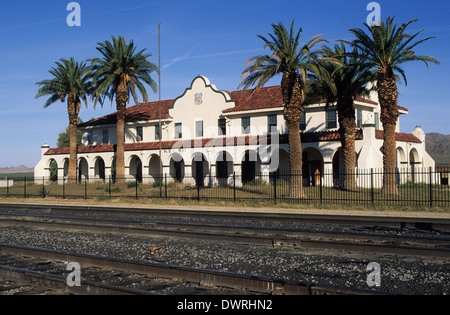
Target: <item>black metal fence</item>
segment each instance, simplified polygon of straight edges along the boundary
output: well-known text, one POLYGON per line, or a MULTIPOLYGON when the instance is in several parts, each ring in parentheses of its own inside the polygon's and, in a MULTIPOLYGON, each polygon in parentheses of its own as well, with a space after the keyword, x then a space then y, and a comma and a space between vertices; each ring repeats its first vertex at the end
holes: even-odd
POLYGON ((449 184, 450 168, 434 169, 395 169, 396 193, 386 193, 383 189, 383 177, 387 174, 381 170, 358 170, 353 174, 345 174, 341 172, 317 172, 306 177, 301 174, 283 173, 283 172, 255 174, 250 178, 234 173, 226 177, 222 177, 207 175, 199 178, 185 175, 180 182, 167 174, 159 178, 144 176, 138 180, 132 177, 121 180, 115 179, 84 178, 77 182, 69 182, 65 179, 18 177, 0 179, 0 197, 46 198, 83 199, 97 199, 104 200, 120 198, 132 198, 136 199, 147 198, 201 200, 221 200, 234 202, 251 200, 269 203, 349 204, 354 205, 372 205, 450 207, 450 188, 449 184), (302 183, 302 198, 292 192, 291 178, 295 178, 302 183), (353 176, 352 187, 344 183, 349 176, 353 176))

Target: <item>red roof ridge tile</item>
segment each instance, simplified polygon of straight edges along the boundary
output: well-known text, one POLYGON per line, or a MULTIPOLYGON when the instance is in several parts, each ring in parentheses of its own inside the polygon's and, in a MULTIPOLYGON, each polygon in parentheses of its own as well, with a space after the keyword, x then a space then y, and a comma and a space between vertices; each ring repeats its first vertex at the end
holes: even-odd
MULTIPOLYGON (((396 132, 395 139, 399 142, 408 142, 421 144, 423 142, 415 136, 416 135, 406 133, 402 133, 396 132)), ((376 130, 375 135, 377 140, 378 139, 384 139, 384 131, 382 130, 376 130)))

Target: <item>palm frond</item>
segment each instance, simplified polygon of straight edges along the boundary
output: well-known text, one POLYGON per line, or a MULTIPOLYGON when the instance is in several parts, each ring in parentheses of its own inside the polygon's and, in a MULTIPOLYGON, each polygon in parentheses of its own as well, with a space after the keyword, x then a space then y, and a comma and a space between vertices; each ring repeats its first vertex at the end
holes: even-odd
POLYGON ((111 41, 99 42, 97 49, 103 57, 90 59, 93 75, 94 91, 93 98, 95 104, 99 103, 103 106, 106 98, 113 102, 117 92, 117 87, 123 77, 128 78, 128 95, 132 97, 138 103, 138 97, 136 93, 136 85, 145 102, 148 98, 146 88, 141 82, 142 81, 150 87, 155 93, 157 90, 157 85, 151 74, 155 72, 159 75, 158 67, 147 59, 153 55, 145 53, 146 49, 141 50, 137 52, 137 47, 132 39, 128 44, 122 35, 117 38, 113 37, 111 41))

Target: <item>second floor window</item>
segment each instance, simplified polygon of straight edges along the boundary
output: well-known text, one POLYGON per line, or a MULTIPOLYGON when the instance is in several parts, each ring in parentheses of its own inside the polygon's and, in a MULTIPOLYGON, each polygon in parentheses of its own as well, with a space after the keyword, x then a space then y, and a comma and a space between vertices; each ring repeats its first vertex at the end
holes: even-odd
POLYGON ((357 117, 357 128, 362 128, 362 111, 361 109, 357 109, 356 113, 357 117))
POLYGON ((305 112, 300 120, 300 127, 299 125, 300 131, 305 131, 306 129, 307 122, 306 118, 306 114, 305 112))
POLYGON ((226 135, 226 119, 222 118, 218 120, 218 134, 219 136, 223 136, 226 135))
POLYGON ((155 140, 160 140, 160 132, 159 125, 156 125, 155 128, 155 140))
POLYGON ((182 123, 176 123, 175 126, 175 139, 181 139, 182 137, 182 123))
POLYGON ((109 131, 106 129, 104 129, 103 132, 103 144, 109 144, 109 131))
POLYGON ((327 110, 326 113, 326 128, 328 129, 332 129, 337 128, 337 117, 336 110, 334 109, 330 110, 327 110))
POLYGON ((88 131, 87 134, 87 144, 90 146, 94 145, 93 144, 93 131, 88 131))
POLYGON ((273 133, 277 132, 277 115, 269 115, 268 118, 268 133, 275 132, 273 133))
POLYGON ((195 129, 196 137, 203 137, 203 121, 196 121, 195 124, 195 129))
POLYGON ((241 122, 242 128, 242 134, 250 134, 250 117, 242 117, 242 124, 241 122))
POLYGON ((136 139, 138 142, 143 141, 143 127, 141 126, 137 127, 136 128, 136 139))

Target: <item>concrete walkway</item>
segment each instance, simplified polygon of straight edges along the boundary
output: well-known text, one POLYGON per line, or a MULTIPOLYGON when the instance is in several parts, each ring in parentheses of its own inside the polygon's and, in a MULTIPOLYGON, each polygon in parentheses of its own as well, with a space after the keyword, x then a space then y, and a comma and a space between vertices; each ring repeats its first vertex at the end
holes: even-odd
POLYGON ((225 206, 219 205, 215 206, 207 205, 185 205, 157 203, 157 204, 130 202, 131 203, 115 202, 106 202, 62 200, 15 200, 13 201, 0 199, 0 204, 29 204, 58 205, 90 206, 101 207, 129 208, 183 210, 216 211, 240 211, 245 212, 268 213, 303 214, 332 215, 367 216, 390 217, 436 218, 450 219, 450 212, 415 211, 411 210, 398 211, 394 210, 357 210, 335 209, 302 209, 279 207, 267 207, 225 206))

